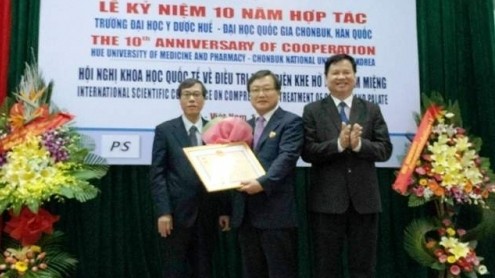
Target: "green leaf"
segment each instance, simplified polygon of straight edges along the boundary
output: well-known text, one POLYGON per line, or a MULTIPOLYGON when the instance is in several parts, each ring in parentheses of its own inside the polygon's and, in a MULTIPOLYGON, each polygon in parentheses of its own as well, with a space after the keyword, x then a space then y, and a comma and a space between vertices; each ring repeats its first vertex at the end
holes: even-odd
POLYGON ((30 203, 29 202, 28 207, 31 211, 36 213, 39 209, 40 203, 36 201, 34 201, 30 203))
POLYGON ((93 138, 87 135, 83 134, 79 134, 80 138, 80 142, 84 147, 85 148, 91 151, 93 151, 96 147, 96 146, 95 142, 93 138))
POLYGON ((12 210, 14 215, 19 215, 21 210, 23 206, 23 204, 16 203, 12 205, 12 210))
POLYGON ((7 197, 7 198, 0 200, 0 214, 1 214, 8 208, 10 200, 10 197, 7 197))
POLYGON ((65 197, 70 199, 74 198, 74 189, 67 186, 63 186, 65 187, 61 187, 59 191, 60 195, 64 196, 65 197))
POLYGON ((82 180, 99 179, 106 175, 108 171, 109 167, 108 165, 84 165, 81 169, 77 169, 70 172, 76 178, 82 180))
POLYGON ((415 260, 421 265, 433 268, 434 267, 439 267, 434 264, 438 262, 434 256, 434 255, 429 252, 428 251, 425 246, 425 236, 427 232, 437 229, 437 225, 432 220, 424 219, 416 219, 411 222, 406 228, 404 232, 404 247, 407 253, 415 260))
POLYGON ((102 157, 93 153, 88 153, 84 159, 83 162, 84 164, 93 165, 106 165, 107 163, 106 159, 105 159, 102 157))
POLYGON ((94 198, 98 195, 99 191, 99 190, 90 184, 88 183, 83 190, 76 192, 75 193, 75 199, 81 202, 85 202, 94 198))
POLYGON ((464 277, 469 278, 476 278, 478 277, 475 271, 471 271, 473 272, 463 272, 464 277))
POLYGON ((421 198, 413 194, 411 194, 410 196, 409 194, 408 206, 411 207, 417 207, 425 204, 427 202, 423 199, 425 198, 421 198))
POLYGON ((432 269, 440 271, 445 269, 446 268, 445 265, 437 261, 438 262, 436 262, 429 267, 432 268, 432 269))

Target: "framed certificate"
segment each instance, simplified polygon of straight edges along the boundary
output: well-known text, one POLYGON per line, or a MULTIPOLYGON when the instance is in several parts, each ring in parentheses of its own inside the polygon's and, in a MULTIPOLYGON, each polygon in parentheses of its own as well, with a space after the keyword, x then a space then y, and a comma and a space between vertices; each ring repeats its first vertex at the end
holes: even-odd
POLYGON ((247 144, 243 143, 232 143, 230 144, 224 144, 189 147, 183 149, 188 159, 205 186, 208 192, 238 188, 241 186, 240 182, 244 180, 255 179, 265 174, 264 169, 256 158, 247 144))

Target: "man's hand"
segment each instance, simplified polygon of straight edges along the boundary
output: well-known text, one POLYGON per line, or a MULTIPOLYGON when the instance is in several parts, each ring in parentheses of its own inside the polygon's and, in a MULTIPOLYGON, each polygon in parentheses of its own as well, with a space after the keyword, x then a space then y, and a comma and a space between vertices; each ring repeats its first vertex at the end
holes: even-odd
POLYGON ((242 181, 241 183, 241 187, 238 189, 237 190, 241 192, 244 192, 250 195, 252 195, 263 191, 264 190, 263 188, 257 180, 251 180, 247 181, 242 181))
POLYGON ((362 130, 362 126, 358 125, 360 124, 355 123, 352 127, 352 129, 350 132, 350 148, 353 150, 357 147, 361 139, 362 130))
POLYGON ((170 214, 165 214, 167 215, 160 216, 158 219, 158 231, 162 237, 166 237, 165 238, 170 235, 173 229, 173 222, 172 215, 170 214))
POLYGON ((352 125, 346 125, 346 124, 342 122, 341 126, 341 130, 339 136, 339 138, 340 144, 343 149, 347 149, 350 145, 351 126, 352 125))
POLYGON ((223 215, 219 216, 218 222, 221 229, 221 231, 225 232, 226 231, 230 231, 230 217, 227 215, 223 215))

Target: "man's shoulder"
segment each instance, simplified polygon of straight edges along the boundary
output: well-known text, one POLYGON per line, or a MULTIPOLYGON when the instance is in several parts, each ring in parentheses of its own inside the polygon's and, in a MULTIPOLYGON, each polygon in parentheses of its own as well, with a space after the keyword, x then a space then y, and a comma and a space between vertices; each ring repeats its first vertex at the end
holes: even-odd
POLYGON ((161 123, 156 126, 157 130, 159 128, 166 128, 170 127, 175 126, 180 123, 181 119, 180 115, 179 117, 168 120, 161 123))
POLYGON ((375 103, 362 98, 356 97, 355 95, 354 100, 354 102, 367 107, 370 108, 374 109, 378 109, 380 108, 378 104, 375 103))
POLYGON ((304 107, 304 110, 313 110, 321 108, 324 103, 328 102, 328 98, 324 98, 324 99, 317 100, 306 104, 304 107))
POLYGON ((285 110, 281 108, 279 108, 279 112, 282 118, 289 120, 291 120, 301 118, 300 116, 290 111, 285 110))

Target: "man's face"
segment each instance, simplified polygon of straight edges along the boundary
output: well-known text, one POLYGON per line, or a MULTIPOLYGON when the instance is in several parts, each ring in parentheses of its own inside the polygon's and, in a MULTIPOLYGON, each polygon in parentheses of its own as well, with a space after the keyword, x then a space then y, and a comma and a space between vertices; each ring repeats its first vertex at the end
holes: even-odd
POLYGON ((185 116, 190 120, 194 122, 198 119, 205 102, 202 91, 202 88, 200 84, 196 84, 190 87, 182 89, 181 93, 180 102, 181 107, 185 116))
POLYGON ((326 79, 326 83, 329 90, 332 95, 337 98, 342 100, 350 96, 355 86, 356 81, 356 77, 351 63, 347 60, 341 60, 341 61, 331 64, 327 73, 326 79))
POLYGON ((279 100, 280 92, 276 90, 275 81, 271 76, 267 76, 260 78, 253 81, 250 86, 250 92, 251 103, 254 108, 258 114, 263 115, 268 112, 275 108, 279 100))

